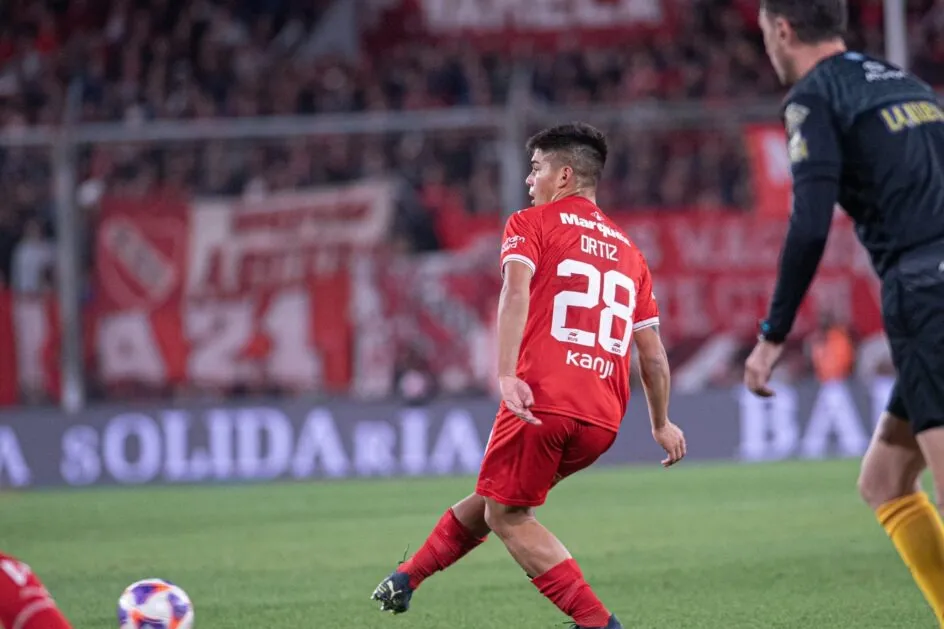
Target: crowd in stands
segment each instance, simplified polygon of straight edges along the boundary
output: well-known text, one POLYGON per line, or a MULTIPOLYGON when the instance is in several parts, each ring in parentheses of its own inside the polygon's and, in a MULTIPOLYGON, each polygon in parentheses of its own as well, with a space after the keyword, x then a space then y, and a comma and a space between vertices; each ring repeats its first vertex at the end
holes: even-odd
MULTIPOLYGON (((80 91, 79 121, 143 125, 149 121, 330 113, 403 111, 504 105, 521 75, 531 106, 582 109, 591 104, 616 108, 643 103, 695 103, 726 112, 741 102, 767 98, 772 103, 784 92, 769 66, 756 22, 757 3, 752 0, 679 0, 672 32, 629 38, 619 46, 515 49, 512 53, 480 49, 460 38, 435 42, 405 38, 380 51, 367 48, 354 55, 324 54, 311 43, 333 0, 13 0, 0 3, 0 139, 32 126, 56 126, 62 121, 71 87, 80 91)), ((88 235, 94 228, 96 203, 104 190, 135 194, 169 189, 204 195, 235 195, 348 181, 394 173, 403 183, 394 242, 411 251, 437 250, 456 244, 434 227, 443 216, 473 216, 500 224, 502 176, 495 128, 268 140, 87 145, 80 150, 77 199, 88 235)), ((607 127, 612 153, 601 197, 608 207, 751 211, 751 178, 739 129, 704 125, 696 128, 646 129, 607 127)), ((41 293, 53 284, 54 209, 51 160, 49 148, 17 148, 0 144, 0 285, 25 293, 41 293)), ((908 2, 911 67, 931 84, 944 85, 944 0, 908 2)), ((884 51, 882 0, 851 0, 850 47, 879 54, 884 51)))
MULTIPOLYGON (((720 103, 781 93, 761 47, 754 3, 741 0, 700 0, 680 12, 673 33, 633 39, 618 47, 518 53, 513 60, 494 52, 482 52, 458 39, 446 43, 400 42, 381 54, 317 57, 311 52, 310 35, 331 3, 327 0, 16 0, 0 4, 0 132, 10 134, 27 125, 56 125, 62 115, 70 80, 82 79, 81 120, 141 123, 147 120, 402 110, 503 104, 507 96, 513 68, 524 66, 530 74, 531 96, 535 102, 566 107, 600 104, 617 106, 644 101, 705 100, 720 103)), ((338 182, 396 170, 424 200, 446 198, 466 212, 488 214, 500 210, 500 175, 492 133, 466 131, 367 137, 299 138, 290 142, 218 143, 92 147, 83 152, 81 178, 99 184, 85 189, 91 199, 102 186, 132 191, 170 185, 198 193, 238 194, 248 190, 338 182)), ((750 187, 739 134, 720 130, 628 132, 612 129, 613 154, 605 197, 623 207, 751 207, 750 187)), ((35 285, 35 277, 19 283, 11 277, 14 245, 37 225, 49 235, 53 218, 48 150, 0 148, 0 275, 7 283, 35 285)), ((912 4, 913 67, 931 81, 944 83, 944 7, 932 1, 912 4)), ((881 0, 854 1, 851 46, 882 52, 881 0)), ((428 208, 407 207, 402 225, 413 249, 438 248, 437 236, 416 228, 428 208)))

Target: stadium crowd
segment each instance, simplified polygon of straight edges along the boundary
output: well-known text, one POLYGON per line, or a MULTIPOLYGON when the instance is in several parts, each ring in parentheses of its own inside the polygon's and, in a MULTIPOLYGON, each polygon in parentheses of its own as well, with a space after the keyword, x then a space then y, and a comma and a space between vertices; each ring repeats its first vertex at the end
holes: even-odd
MULTIPOLYGON (((79 120, 140 125, 159 119, 201 119, 324 113, 406 111, 506 104, 516 77, 524 75, 531 105, 570 108, 673 102, 724 109, 736 103, 782 95, 764 52, 753 0, 695 0, 681 2, 671 30, 604 47, 517 48, 502 52, 478 48, 459 38, 434 43, 420 38, 393 39, 379 55, 375 49, 357 54, 326 53, 314 44, 318 28, 333 3, 329 0, 16 0, 0 4, 0 138, 31 126, 60 124, 71 84, 80 86, 79 120)), ((403 182, 392 243, 407 251, 437 250, 457 245, 438 225, 466 216, 497 227, 502 209, 500 162, 494 128, 378 135, 301 137, 278 141, 145 143, 87 146, 81 150, 77 197, 87 235, 94 232, 97 202, 105 189, 131 195, 178 189, 195 194, 241 194, 350 181, 394 173, 403 182)), ((600 197, 605 206, 626 209, 750 211, 753 203, 750 173, 739 128, 700 127, 671 130, 607 128, 612 152, 600 197)), ((0 288, 38 295, 53 286, 54 204, 49 150, 13 147, 0 145, 0 288)), ((909 2, 912 69, 933 84, 944 85, 944 0, 909 2)), ((882 54, 882 0, 852 0, 851 47, 882 54)), ((734 378, 736 364, 720 378, 734 378)))
MULTIPOLYGON (((55 125, 60 120, 71 79, 82 80, 81 119, 139 124, 148 120, 421 109, 504 103, 513 67, 526 67, 531 72, 531 94, 535 102, 564 106, 688 100, 719 102, 777 94, 780 88, 769 70, 754 21, 756 3, 737 0, 704 0, 681 12, 673 33, 636 39, 616 48, 517 53, 515 61, 456 40, 435 46, 417 41, 397 43, 382 55, 316 56, 309 38, 330 2, 281 0, 110 0, 18 0, 0 5, 0 132, 12 134, 26 125, 55 125)), ((82 155, 83 200, 91 204, 103 186, 132 192, 166 186, 202 193, 228 193, 346 181, 396 169, 419 195, 402 210, 401 231, 413 249, 434 249, 444 244, 422 224, 430 203, 448 203, 472 213, 489 214, 499 211, 499 169, 491 136, 473 131, 364 137, 302 138, 286 142, 242 144, 238 148, 222 143, 91 147, 82 155)), ((750 207, 751 197, 739 134, 707 130, 615 134, 606 196, 624 207, 750 207)), ((13 259, 18 242, 34 250, 37 230, 50 235, 52 210, 49 155, 41 149, 0 149, 0 279, 24 289, 37 286, 37 277, 14 277, 13 259)), ((914 67, 930 81, 944 82, 944 5, 940 2, 913 3, 914 67)), ((881 52, 881 1, 863 0, 855 4, 852 45, 881 52)), ((23 264, 21 273, 36 275, 41 264, 23 264)), ((20 256, 41 261, 45 253, 20 256)))

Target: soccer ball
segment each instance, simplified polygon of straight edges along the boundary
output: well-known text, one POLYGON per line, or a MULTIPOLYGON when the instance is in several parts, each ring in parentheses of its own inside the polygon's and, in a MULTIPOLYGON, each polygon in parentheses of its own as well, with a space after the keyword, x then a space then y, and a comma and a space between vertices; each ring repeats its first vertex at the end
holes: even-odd
POLYGON ((191 629, 194 621, 194 611, 189 596, 179 587, 170 582, 161 579, 151 578, 135 582, 126 588, 119 599, 117 612, 119 629, 191 629))

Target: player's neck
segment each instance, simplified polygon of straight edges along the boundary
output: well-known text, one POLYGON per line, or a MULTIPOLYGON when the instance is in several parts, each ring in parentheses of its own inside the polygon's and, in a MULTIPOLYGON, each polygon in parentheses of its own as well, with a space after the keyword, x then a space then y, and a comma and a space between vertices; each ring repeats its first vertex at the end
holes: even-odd
POLYGON ((816 67, 819 63, 825 59, 846 51, 847 49, 846 44, 841 40, 837 40, 811 45, 805 48, 802 53, 797 55, 796 62, 797 80, 801 79, 816 67))
POLYGON ((554 202, 571 197, 579 197, 587 199, 596 206, 596 191, 591 188, 577 188, 575 189, 568 189, 555 194, 550 201, 554 202))

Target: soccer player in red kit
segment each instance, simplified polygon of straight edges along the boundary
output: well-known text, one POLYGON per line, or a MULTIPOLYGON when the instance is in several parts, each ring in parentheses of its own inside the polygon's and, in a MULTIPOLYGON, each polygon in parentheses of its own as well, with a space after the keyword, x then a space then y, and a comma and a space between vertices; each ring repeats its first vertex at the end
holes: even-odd
POLYGON ((4 629, 71 629, 71 625, 60 612, 51 596, 37 576, 32 571, 29 566, 11 556, 0 553, 0 626, 4 629))
POLYGON ((646 260, 625 234, 596 206, 595 193, 608 150, 603 134, 587 124, 571 124, 546 129, 528 140, 531 169, 527 182, 534 207, 517 212, 507 220, 499 263, 503 279, 498 318, 500 406, 486 449, 475 492, 446 511, 422 547, 376 588, 371 598, 381 601, 381 609, 399 614, 408 610, 412 595, 424 579, 458 561, 494 532, 540 591, 575 622, 577 629, 622 629, 618 620, 601 602, 585 580, 578 565, 560 541, 537 521, 534 511, 559 481, 593 464, 614 442, 628 403, 632 340, 637 344, 654 437, 667 453, 662 465, 669 466, 684 458, 687 449, 682 431, 667 419, 670 374, 666 355, 658 331, 659 315, 646 260))

